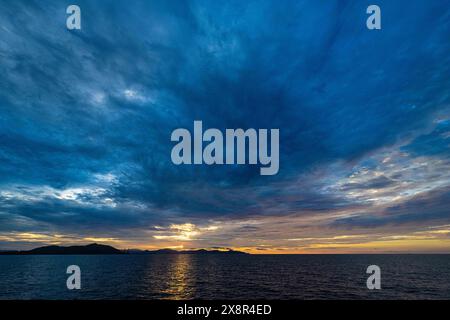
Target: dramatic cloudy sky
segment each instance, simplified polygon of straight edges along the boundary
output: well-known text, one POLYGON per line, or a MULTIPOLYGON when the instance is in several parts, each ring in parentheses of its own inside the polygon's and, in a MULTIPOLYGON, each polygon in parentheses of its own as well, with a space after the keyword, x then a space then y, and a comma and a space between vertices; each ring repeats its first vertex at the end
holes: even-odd
POLYGON ((105 243, 121 248, 175 248, 226 247, 262 253, 317 252, 450 252, 450 4, 448 0, 378 1, 263 1, 155 1, 64 1, 0 0, 0 249, 27 248, 48 244, 105 243), (280 128, 280 172, 274 176, 260 176, 258 166, 177 166, 171 163, 171 132, 178 127, 192 128, 194 120, 202 120, 204 127, 227 128, 280 128), (376 2, 382 9, 382 31, 369 31, 366 27, 366 6, 376 2), (66 6, 75 3, 81 7, 82 30, 66 30, 66 6))

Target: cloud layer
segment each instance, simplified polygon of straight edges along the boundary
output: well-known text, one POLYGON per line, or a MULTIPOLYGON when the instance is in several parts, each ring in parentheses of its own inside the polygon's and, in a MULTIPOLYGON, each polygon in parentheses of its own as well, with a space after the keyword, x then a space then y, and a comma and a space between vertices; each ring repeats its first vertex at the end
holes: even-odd
POLYGON ((157 247, 168 246, 201 247, 239 247, 254 251, 387 250, 404 250, 444 251, 449 249, 450 151, 450 9, 445 1, 422 2, 381 1, 383 30, 370 32, 365 26, 367 1, 228 1, 220 4, 209 1, 78 1, 82 14, 82 30, 70 31, 65 28, 66 4, 56 1, 0 1, 0 247, 34 246, 38 243, 62 243, 101 240, 121 246, 157 247), (193 120, 202 120, 205 127, 224 128, 280 128, 280 173, 274 177, 259 176, 259 168, 250 166, 174 166, 170 159, 170 134, 176 127, 192 128, 193 120))

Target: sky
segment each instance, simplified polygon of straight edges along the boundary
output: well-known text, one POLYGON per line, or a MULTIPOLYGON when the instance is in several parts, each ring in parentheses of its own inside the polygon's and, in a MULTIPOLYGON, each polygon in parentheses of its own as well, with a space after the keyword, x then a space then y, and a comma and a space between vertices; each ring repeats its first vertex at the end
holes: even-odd
POLYGON ((0 1, 0 249, 26 249, 49 244, 71 245, 97 242, 121 248, 229 248, 254 253, 351 253, 450 252, 450 4, 448 0, 378 1, 303 0, 213 1, 150 0, 144 1, 0 1), (192 128, 194 120, 202 120, 204 128, 280 128, 280 167, 277 175, 261 176, 256 165, 174 165, 171 160, 171 132, 177 128, 192 128), (66 29, 66 7, 75 3, 81 8, 81 30, 66 29), (366 8, 373 3, 381 8, 382 30, 368 30, 366 8))

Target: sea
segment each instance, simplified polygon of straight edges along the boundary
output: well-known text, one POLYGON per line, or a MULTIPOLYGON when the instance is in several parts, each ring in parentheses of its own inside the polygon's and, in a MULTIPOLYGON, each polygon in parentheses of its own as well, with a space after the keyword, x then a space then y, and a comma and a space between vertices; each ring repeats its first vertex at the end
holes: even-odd
POLYGON ((318 299, 322 300, 363 299, 450 299, 450 255, 399 255, 395 254, 379 255, 225 255, 172 254, 136 255, 48 255, 0 256, 0 299, 89 299, 136 299, 141 300, 164 299, 178 300, 183 299, 318 299), (69 276, 66 272, 69 265, 78 265, 81 271, 81 290, 69 290, 65 284, 69 276), (366 283, 369 276, 366 272, 369 265, 377 265, 380 269, 381 290, 368 290, 366 283))

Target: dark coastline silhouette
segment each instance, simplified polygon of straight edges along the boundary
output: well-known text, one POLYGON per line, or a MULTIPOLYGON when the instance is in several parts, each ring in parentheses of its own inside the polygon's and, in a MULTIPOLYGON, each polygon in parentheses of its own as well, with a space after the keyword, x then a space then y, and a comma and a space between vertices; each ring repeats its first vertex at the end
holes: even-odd
POLYGON ((22 251, 17 250, 5 251, 0 251, 0 255, 98 255, 121 254, 203 254, 248 254, 246 253, 229 249, 225 251, 221 250, 208 250, 204 249, 194 250, 187 250, 179 251, 171 249, 161 249, 152 251, 148 250, 129 249, 125 250, 121 250, 108 245, 103 245, 95 243, 83 246, 57 246, 55 245, 40 247, 34 249, 22 251))

